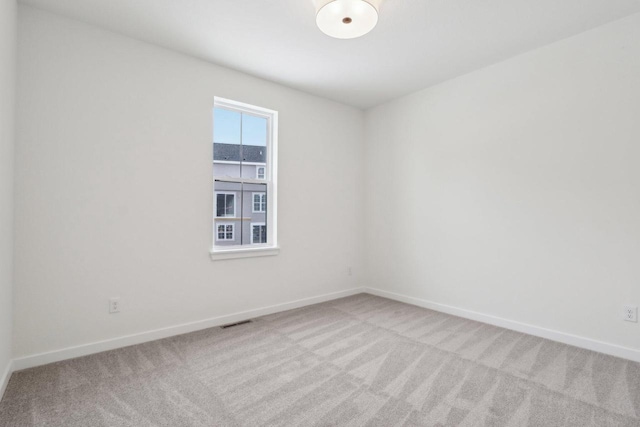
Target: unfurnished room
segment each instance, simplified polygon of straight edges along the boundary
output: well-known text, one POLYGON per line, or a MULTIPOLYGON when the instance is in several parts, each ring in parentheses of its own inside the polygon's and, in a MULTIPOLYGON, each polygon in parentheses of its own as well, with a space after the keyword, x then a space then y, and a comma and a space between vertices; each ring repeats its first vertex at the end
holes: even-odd
POLYGON ((0 427, 448 426, 640 427, 640 0, 0 0, 0 427))

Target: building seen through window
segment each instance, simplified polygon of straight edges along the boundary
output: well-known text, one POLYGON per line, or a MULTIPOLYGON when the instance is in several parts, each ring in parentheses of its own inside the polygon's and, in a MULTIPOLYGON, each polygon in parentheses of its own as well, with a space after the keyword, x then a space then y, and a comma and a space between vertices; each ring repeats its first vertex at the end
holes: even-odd
POLYGON ((214 196, 214 246, 225 247, 269 244, 269 212, 270 188, 273 184, 269 156, 272 122, 272 117, 251 111, 245 111, 241 108, 226 108, 217 105, 214 109, 213 156, 214 196))

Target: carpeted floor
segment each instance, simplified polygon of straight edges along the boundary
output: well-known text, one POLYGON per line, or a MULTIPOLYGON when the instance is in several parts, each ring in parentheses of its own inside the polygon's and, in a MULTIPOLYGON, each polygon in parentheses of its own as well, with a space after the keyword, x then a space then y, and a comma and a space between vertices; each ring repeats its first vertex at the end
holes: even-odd
POLYGON ((0 426, 280 426, 590 426, 640 426, 640 364, 369 295, 364 294, 260 318, 253 323, 226 329, 216 328, 22 371, 13 374, 0 408, 0 426))

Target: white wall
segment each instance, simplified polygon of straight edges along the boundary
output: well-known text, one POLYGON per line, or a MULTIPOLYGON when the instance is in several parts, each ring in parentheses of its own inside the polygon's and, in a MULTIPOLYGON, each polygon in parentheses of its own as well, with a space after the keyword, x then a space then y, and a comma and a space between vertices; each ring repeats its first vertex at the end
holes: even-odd
POLYGON ((19 81, 16 159, 15 356, 19 357, 358 287, 363 263, 362 231, 363 113, 357 109, 324 100, 22 5, 19 11, 19 81), (280 256, 213 262, 209 259, 212 231, 212 109, 215 95, 280 111, 279 166, 279 230, 280 256), (123 312, 113 315, 107 314, 107 298, 120 295, 123 312), (348 265, 353 267, 353 277, 347 274, 348 265))
MULTIPOLYGON (((364 125, 362 112, 25 6, 20 8, 18 120, 16 154, 16 209, 14 355, 20 357, 348 289, 364 285, 640 350, 640 326, 620 321, 622 304, 640 304, 640 198, 638 194, 640 117, 640 14, 402 98, 367 112, 364 125), (207 254, 211 243, 211 111, 214 95, 275 109, 280 112, 280 256, 212 262, 207 254), (107 298, 121 296, 123 313, 108 315, 107 298)), ((12 156, 3 154, 3 244, 3 260, 10 268, 10 229, 12 156)), ((11 103, 0 115, 11 126, 11 103)), ((1 146, 11 152, 11 138, 1 146)))
POLYGON ((14 208, 13 195, 14 135, 15 92, 16 44, 16 0, 0 0, 0 399, 2 393, 3 377, 8 367, 12 354, 12 292, 13 280, 12 276, 13 262, 13 212, 14 208))
POLYGON ((640 14, 514 58, 370 110, 366 116, 366 140, 367 284, 384 290, 640 350, 640 325, 622 321, 622 306, 627 303, 640 304, 640 42, 640 14))

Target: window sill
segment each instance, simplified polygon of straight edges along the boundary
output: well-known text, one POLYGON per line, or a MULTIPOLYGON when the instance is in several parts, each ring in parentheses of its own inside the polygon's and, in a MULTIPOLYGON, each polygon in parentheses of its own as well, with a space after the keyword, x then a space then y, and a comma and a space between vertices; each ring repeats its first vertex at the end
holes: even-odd
POLYGON ((280 251, 279 247, 270 246, 270 247, 249 248, 219 249, 212 249, 210 252, 211 259, 214 261, 230 259, 246 258, 278 255, 280 251))

